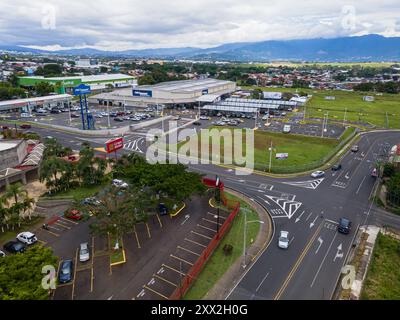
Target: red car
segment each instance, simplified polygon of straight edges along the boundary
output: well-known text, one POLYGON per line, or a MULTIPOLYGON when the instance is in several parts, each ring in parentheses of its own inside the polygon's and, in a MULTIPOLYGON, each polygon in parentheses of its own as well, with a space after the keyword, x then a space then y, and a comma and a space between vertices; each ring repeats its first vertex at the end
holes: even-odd
POLYGON ((82 219, 82 215, 79 210, 77 210, 73 209, 75 210, 66 211, 64 214, 65 217, 73 220, 80 220, 82 219))

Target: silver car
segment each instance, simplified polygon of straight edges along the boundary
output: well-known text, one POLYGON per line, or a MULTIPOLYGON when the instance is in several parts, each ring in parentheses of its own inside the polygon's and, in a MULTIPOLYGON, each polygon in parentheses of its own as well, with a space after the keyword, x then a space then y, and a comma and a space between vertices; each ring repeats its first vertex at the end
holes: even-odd
POLYGON ((79 257, 79 261, 81 262, 85 262, 89 260, 90 259, 90 255, 89 250, 88 243, 82 243, 81 245, 80 243, 79 257))

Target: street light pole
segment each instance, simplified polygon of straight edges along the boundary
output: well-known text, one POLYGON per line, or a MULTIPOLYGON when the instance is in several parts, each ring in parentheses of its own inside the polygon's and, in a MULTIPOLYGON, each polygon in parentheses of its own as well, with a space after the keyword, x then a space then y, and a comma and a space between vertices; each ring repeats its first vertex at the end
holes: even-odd
POLYGON ((269 166, 269 172, 271 172, 272 163, 272 159, 273 143, 271 139, 271 145, 269 149, 270 153, 269 166))

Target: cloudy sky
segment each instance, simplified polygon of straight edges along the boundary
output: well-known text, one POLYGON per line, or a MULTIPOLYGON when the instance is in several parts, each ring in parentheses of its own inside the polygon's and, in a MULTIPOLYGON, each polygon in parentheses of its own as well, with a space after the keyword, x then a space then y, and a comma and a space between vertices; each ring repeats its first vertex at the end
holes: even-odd
POLYGON ((88 47, 105 50, 116 50, 194 46, 205 48, 225 43, 285 39, 300 39, 320 37, 329 38, 341 36, 375 33, 387 36, 400 36, 400 0, 363 0, 353 1, 331 0, 186 0, 49 0, 0 0, 0 44, 15 44, 47 49, 74 48, 88 47))

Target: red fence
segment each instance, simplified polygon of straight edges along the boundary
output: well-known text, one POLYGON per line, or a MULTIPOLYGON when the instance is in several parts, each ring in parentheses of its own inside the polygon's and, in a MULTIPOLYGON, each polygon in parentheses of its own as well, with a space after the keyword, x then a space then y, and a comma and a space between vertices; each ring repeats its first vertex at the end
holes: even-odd
MULTIPOLYGON (((209 244, 204 250, 199 258, 186 275, 183 280, 180 287, 175 290, 169 298, 169 299, 174 300, 178 300, 182 298, 186 293, 190 287, 193 282, 201 272, 204 266, 223 237, 229 229, 234 219, 238 213, 240 209, 240 202, 232 200, 227 199, 224 193, 224 185, 221 181, 218 187, 219 187, 222 203, 228 208, 232 210, 228 217, 223 224, 219 230, 219 231, 213 238, 209 244)), ((216 188, 216 181, 211 179, 204 178, 203 181, 204 184, 209 187, 216 188)))

